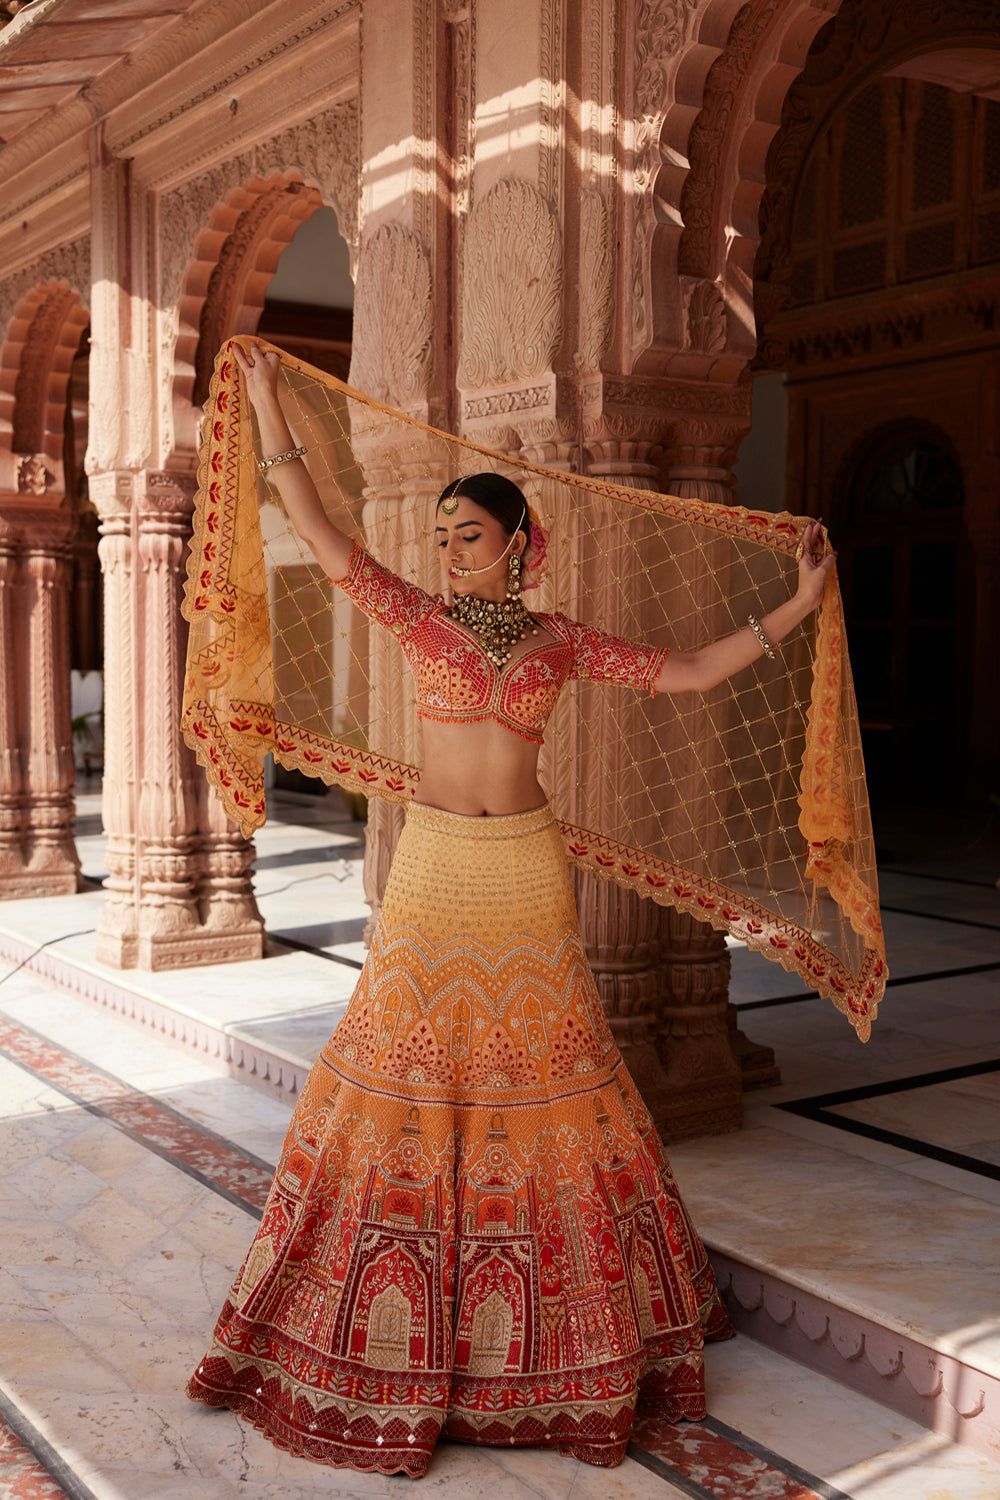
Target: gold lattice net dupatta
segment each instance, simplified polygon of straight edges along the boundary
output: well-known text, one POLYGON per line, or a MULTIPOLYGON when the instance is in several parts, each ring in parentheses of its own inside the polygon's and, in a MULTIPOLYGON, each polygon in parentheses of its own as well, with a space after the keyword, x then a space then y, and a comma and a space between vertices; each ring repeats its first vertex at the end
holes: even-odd
MULTIPOLYGON (((539 772, 562 828, 570 861, 581 869, 701 918, 775 960, 831 999, 866 1040, 885 985, 886 972, 861 745, 836 577, 831 574, 820 612, 777 651, 709 693, 651 697, 623 687, 581 681, 564 690, 547 731, 539 772)), ((219 355, 208 401, 184 613, 191 624, 183 713, 184 731, 229 814, 248 836, 265 821, 264 758, 356 791, 405 804, 419 786, 420 738, 412 681, 397 642, 329 584, 299 540, 255 464, 255 425, 230 351, 219 355)), ((514 461, 418 424, 282 352, 281 401, 330 516, 389 568, 436 594, 442 585, 433 533, 434 503, 443 485, 458 474, 499 468, 521 485, 550 539, 545 579, 525 600, 530 610, 559 611, 627 639, 688 650, 746 624, 786 599, 795 586, 795 554, 806 520, 657 494, 514 461)))

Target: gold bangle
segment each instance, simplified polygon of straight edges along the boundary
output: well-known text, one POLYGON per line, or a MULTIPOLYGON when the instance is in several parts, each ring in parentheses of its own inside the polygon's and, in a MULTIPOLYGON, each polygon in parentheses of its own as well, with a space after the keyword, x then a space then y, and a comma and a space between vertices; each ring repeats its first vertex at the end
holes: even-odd
POLYGON ((768 640, 762 627, 756 618, 751 613, 748 617, 748 622, 752 630, 768 659, 772 660, 776 660, 776 654, 772 646, 768 640))
POLYGON ((258 461, 258 468, 262 474, 267 472, 272 467, 292 460, 304 457, 307 451, 306 447, 303 445, 277 455, 267 458, 258 461))

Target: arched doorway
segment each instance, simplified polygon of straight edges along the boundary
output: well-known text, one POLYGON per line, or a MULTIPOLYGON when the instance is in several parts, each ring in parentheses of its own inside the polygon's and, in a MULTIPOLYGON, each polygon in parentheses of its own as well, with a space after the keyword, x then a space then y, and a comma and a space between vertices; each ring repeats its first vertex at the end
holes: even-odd
MULTIPOLYGON (((350 366, 353 331, 354 284, 351 275, 349 247, 341 235, 335 210, 322 204, 297 229, 290 243, 282 252, 266 295, 256 332, 302 360, 346 381, 350 366)), ((303 558, 267 556, 268 565, 274 639, 275 677, 279 692, 295 691, 294 683, 314 684, 330 677, 339 645, 327 609, 332 597, 323 571, 303 558)), ((275 764, 272 772, 277 789, 322 797, 330 791, 321 779, 275 764)), ((368 810, 360 798, 352 803, 360 814, 368 810)), ((357 650, 366 655, 364 641, 357 641, 357 650)), ((350 733, 354 724, 337 725, 350 733)))
POLYGON ((904 420, 879 427, 861 437, 849 456, 835 489, 837 506, 830 518, 842 560, 839 572, 852 645, 852 661, 870 790, 875 803, 928 801, 947 804, 963 786, 969 736, 967 662, 971 570, 963 518, 965 487, 960 460, 946 435, 930 423, 904 420))
MULTIPOLYGON (((785 451, 784 485, 775 485, 774 505, 827 518, 838 550, 873 807, 980 804, 997 754, 997 622, 994 601, 1000 574, 1000 533, 990 465, 1000 433, 1000 301, 996 292, 1000 245, 1000 53, 974 14, 952 24, 967 29, 968 43, 916 50, 900 26, 889 28, 881 55, 861 55, 843 9, 818 35, 785 105, 783 123, 769 153, 755 285, 759 340, 756 375, 767 401, 756 402, 754 446, 785 451)), ((743 503, 758 503, 752 475, 743 503)))

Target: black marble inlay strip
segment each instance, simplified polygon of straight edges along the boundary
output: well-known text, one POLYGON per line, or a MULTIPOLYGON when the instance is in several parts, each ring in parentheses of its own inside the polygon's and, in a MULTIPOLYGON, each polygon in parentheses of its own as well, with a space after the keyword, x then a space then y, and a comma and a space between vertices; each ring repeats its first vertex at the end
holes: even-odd
POLYGON ((982 1060, 971 1063, 895 1079, 880 1081, 870 1084, 808 1097, 802 1100, 785 1102, 777 1107, 790 1109, 794 1106, 807 1105, 813 1108, 826 1109, 835 1106, 941 1084, 979 1075, 1000 1071, 1000 1058, 982 1060))
MULTIPOLYGON (((1000 960, 940 971, 928 971, 913 975, 906 975, 888 979, 886 988, 900 987, 940 979, 948 979, 1000 970, 1000 960)), ((821 999, 817 991, 809 991, 801 994, 772 997, 767 999, 743 1002, 734 1002, 739 1012, 749 1011, 821 999)))
POLYGON ((806 1108, 793 1108, 790 1112, 840 1130, 880 1142, 928 1159, 934 1160, 974 1175, 1000 1182, 1000 1166, 868 1123, 822 1110, 811 1111, 806 1108))
POLYGON ((364 968, 363 962, 340 955, 334 954, 308 943, 288 937, 276 931, 268 931, 268 937, 277 944, 299 951, 307 952, 326 960, 350 967, 359 971, 364 968))
POLYGON ((77 1475, 56 1450, 6 1395, 0 1390, 0 1416, 17 1438, 56 1484, 62 1489, 68 1500, 97 1500, 93 1490, 77 1475))
POLYGON ((743 1433, 708 1415, 700 1424, 792 1479, 802 1486, 811 1490, 822 1500, 852 1500, 851 1496, 806 1470, 743 1433))
POLYGON ((717 1492, 708 1490, 668 1464, 658 1455, 650 1454, 633 1441, 629 1441, 626 1454, 648 1471, 668 1482, 676 1489, 692 1500, 718 1500, 717 1492))
POLYGON ((1000 1181, 1000 1166, 896 1131, 832 1112, 831 1107, 937 1085, 956 1080, 1000 1071, 1000 1058, 979 1062, 811 1097, 806 1099, 781 1103, 775 1107, 796 1115, 915 1154, 994 1181, 1000 1181))

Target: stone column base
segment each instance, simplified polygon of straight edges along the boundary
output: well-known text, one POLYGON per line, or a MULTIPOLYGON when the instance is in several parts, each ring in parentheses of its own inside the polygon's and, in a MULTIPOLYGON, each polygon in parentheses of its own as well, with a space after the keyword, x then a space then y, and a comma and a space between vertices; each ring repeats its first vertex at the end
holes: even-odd
POLYGON ((138 962, 138 940, 134 933, 121 934, 107 931, 99 928, 96 935, 95 956, 98 962, 112 968, 125 969, 136 967, 138 962))
POLYGON ((79 889, 78 873, 74 864, 62 869, 58 868, 33 871, 28 869, 0 874, 0 900, 13 900, 73 894, 79 889))
POLYGON ((692 1048, 683 1047, 664 1069, 668 1087, 668 1098, 654 1119, 662 1139, 667 1143, 710 1134, 720 1134, 741 1129, 742 1123, 742 1086, 740 1072, 724 1040, 712 1045, 704 1038, 702 1044, 692 1048))
POLYGON ((730 1003, 727 1010, 727 1019, 732 1049, 741 1067, 743 1092, 780 1085, 781 1081, 780 1070, 777 1065, 773 1048, 752 1041, 738 1026, 738 1008, 730 1003))
POLYGON ((264 956, 264 933, 260 923, 252 923, 243 928, 227 929, 224 934, 217 931, 191 931, 175 934, 139 933, 136 960, 138 968, 152 972, 179 968, 258 960, 264 956))

